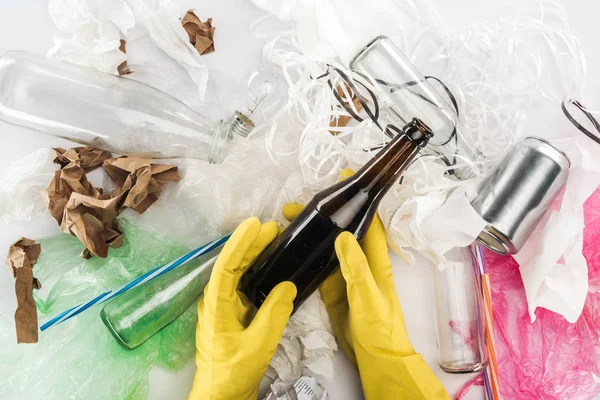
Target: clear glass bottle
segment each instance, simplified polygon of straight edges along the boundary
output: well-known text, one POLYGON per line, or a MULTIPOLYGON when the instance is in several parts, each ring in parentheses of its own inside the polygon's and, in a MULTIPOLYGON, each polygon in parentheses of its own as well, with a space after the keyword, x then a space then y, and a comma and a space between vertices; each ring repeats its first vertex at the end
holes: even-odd
POLYGON ((386 124, 390 121, 401 121, 405 123, 415 117, 420 119, 429 126, 435 134, 422 153, 442 156, 446 164, 466 163, 471 166, 460 171, 454 171, 458 178, 465 178, 473 175, 469 169, 475 167, 474 161, 479 160, 481 156, 468 139, 461 136, 457 106, 446 99, 454 101, 449 88, 436 78, 423 76, 390 38, 382 35, 375 38, 354 56, 350 63, 350 68, 376 87, 380 103, 380 117, 386 124), (442 88, 438 90, 431 83, 436 82, 442 88))
POLYGON ((438 357, 439 365, 446 373, 468 373, 480 371, 488 365, 487 347, 485 337, 485 329, 480 285, 478 279, 476 260, 470 247, 452 249, 446 256, 450 262, 442 272, 437 267, 433 267, 436 332, 437 330, 438 357))
POLYGON ((428 127, 419 120, 414 119, 393 139, 353 176, 316 194, 290 225, 262 252, 242 278, 242 290, 256 307, 260 306, 274 287, 282 281, 292 281, 298 290, 294 303, 295 309, 314 292, 327 277, 338 268, 339 264, 335 254, 334 243, 338 235, 343 231, 349 231, 359 239, 364 235, 376 212, 379 202, 415 158, 421 148, 425 146, 432 134, 428 127))
POLYGON ((224 122, 214 129, 215 121, 189 107, 170 95, 137 81, 107 74, 76 65, 18 51, 4 53, 0 59, 0 119, 10 123, 24 126, 82 144, 117 153, 156 158, 189 157, 221 162, 227 150, 231 138, 239 131, 246 133, 254 126, 234 118, 224 122), (234 129, 241 123, 241 129, 234 129))
POLYGON ((215 262, 225 243, 195 260, 191 261, 124 293, 105 305, 101 311, 101 319, 122 347, 129 349, 133 349, 141 345, 162 329, 178 318, 192 305, 198 300, 209 280, 215 262))

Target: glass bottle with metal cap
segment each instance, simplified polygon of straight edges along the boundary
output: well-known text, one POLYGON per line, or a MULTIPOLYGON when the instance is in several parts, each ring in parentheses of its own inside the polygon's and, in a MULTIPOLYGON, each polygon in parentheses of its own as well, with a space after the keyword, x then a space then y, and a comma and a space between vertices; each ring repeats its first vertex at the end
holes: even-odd
POLYGON ((232 118, 215 126, 215 121, 168 94, 140 82, 100 72, 93 69, 18 51, 4 53, 0 58, 0 119, 13 124, 27 127, 81 144, 116 153, 153 158, 191 157, 218 163, 222 162, 235 135, 246 137, 255 126, 250 117, 270 93, 267 89, 274 86, 262 85, 263 90, 248 112, 237 111, 232 118))

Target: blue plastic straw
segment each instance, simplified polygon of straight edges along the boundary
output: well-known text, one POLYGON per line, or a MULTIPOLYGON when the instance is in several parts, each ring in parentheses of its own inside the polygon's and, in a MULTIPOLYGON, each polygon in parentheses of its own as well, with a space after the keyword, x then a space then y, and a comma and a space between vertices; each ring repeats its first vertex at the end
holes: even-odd
POLYGON ((184 255, 169 263, 154 269, 140 276, 117 290, 109 291, 103 293, 86 302, 73 307, 63 312, 41 325, 40 330, 43 331, 51 327, 59 324, 83 312, 96 304, 100 304, 116 297, 137 286, 149 281, 170 271, 177 267, 197 258, 207 253, 220 246, 228 240, 231 234, 206 244, 184 255))

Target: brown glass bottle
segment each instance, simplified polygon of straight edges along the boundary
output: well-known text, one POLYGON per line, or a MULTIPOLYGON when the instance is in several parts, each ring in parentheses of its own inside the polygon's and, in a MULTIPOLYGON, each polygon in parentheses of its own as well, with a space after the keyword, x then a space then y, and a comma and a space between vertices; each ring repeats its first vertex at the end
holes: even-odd
POLYGON ((403 132, 390 141, 379 153, 351 177, 316 194, 297 217, 261 254, 242 278, 242 290, 248 298, 256 307, 260 306, 274 287, 281 282, 290 281, 295 284, 298 292, 294 302, 295 309, 313 293, 330 274, 336 270, 339 266, 334 247, 336 237, 343 231, 351 231, 358 240, 363 237, 371 222, 381 199, 415 157, 419 151, 433 134, 423 122, 415 118, 403 128, 403 132))

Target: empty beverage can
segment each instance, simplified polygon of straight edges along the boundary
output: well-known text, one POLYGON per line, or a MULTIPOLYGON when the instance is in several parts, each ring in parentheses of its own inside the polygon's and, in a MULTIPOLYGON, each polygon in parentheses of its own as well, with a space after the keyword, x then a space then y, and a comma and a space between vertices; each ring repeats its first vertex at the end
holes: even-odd
POLYGON ((515 146, 487 179, 483 183, 479 192, 471 203, 474 208, 488 224, 477 238, 479 243, 500 254, 515 254, 521 249, 554 199, 566 183, 570 162, 567 156, 544 139, 533 137, 528 137, 515 146))

